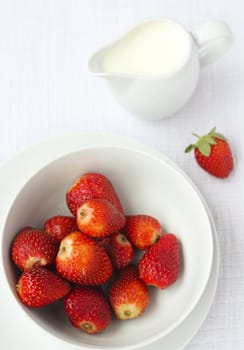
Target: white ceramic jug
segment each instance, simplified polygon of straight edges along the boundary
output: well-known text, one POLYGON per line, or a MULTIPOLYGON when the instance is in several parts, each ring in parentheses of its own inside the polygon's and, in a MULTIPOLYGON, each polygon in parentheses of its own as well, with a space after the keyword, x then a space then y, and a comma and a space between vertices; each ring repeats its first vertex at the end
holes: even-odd
POLYGON ((191 32, 187 31, 182 25, 170 19, 162 18, 155 18, 144 21, 127 33, 124 37, 101 49, 92 55, 88 63, 88 68, 89 72, 96 76, 106 78, 110 88, 122 106, 133 113, 150 120, 164 118, 172 115, 179 111, 192 95, 196 87, 199 76, 199 68, 211 63, 224 54, 231 45, 233 40, 232 34, 227 24, 222 21, 210 21, 203 24, 197 29, 191 32), (172 73, 149 77, 137 74, 128 74, 117 72, 112 73, 104 69, 103 60, 110 50, 122 40, 129 38, 131 33, 136 29, 141 28, 150 22, 161 21, 177 27, 181 32, 182 37, 185 43, 185 48, 187 53, 179 66, 172 73))

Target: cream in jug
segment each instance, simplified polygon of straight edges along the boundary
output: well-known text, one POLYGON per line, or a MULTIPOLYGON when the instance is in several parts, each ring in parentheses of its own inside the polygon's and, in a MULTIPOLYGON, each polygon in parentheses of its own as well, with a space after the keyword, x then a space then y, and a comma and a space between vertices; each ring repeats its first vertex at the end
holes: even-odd
POLYGON ((131 31, 128 35, 112 47, 105 55, 103 59, 102 65, 105 72, 135 75, 150 77, 164 76, 168 74, 172 74, 187 58, 189 54, 189 43, 185 34, 179 26, 171 22, 158 20, 158 21, 147 22, 142 26, 140 26, 131 31))

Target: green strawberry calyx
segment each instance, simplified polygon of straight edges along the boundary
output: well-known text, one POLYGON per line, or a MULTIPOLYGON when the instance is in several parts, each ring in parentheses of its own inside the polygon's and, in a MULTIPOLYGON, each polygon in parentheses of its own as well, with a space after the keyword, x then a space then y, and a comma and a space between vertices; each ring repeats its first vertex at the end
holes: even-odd
POLYGON ((203 136, 199 136, 198 134, 193 133, 194 136, 198 138, 198 140, 195 144, 191 144, 185 148, 185 153, 189 153, 190 152, 194 149, 197 148, 200 152, 203 155, 207 157, 210 155, 211 151, 211 145, 216 145, 217 143, 215 139, 217 138, 218 139, 226 141, 226 140, 225 136, 217 132, 216 131, 216 127, 213 127, 209 133, 203 136))

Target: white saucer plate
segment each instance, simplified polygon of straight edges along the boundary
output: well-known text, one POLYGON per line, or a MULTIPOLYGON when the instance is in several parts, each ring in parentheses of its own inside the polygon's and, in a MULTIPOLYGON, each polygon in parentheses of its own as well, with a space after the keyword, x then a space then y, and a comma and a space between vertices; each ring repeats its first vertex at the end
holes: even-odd
MULTIPOLYGON (((103 135, 96 135, 74 135, 66 137, 60 139, 50 140, 40 145, 38 145, 20 154, 2 167, 0 175, 1 184, 5 183, 6 187, 0 189, 4 196, 5 200, 5 205, 0 214, 1 218, 5 218, 12 203, 14 198, 14 193, 18 192, 20 183, 27 180, 29 175, 33 174, 50 162, 66 155, 72 152, 76 152, 82 148, 102 144, 106 146, 127 147, 136 149, 141 152, 149 153, 151 156, 160 157, 166 163, 187 180, 201 201, 208 218, 209 223, 213 238, 213 252, 210 248, 209 254, 214 258, 210 262, 208 267, 211 271, 210 277, 204 286, 204 294, 201 290, 201 298, 184 321, 162 338, 143 348, 144 349, 158 350, 164 347, 168 350, 182 349, 192 338, 199 328, 206 316, 213 299, 217 282, 219 259, 218 244, 214 224, 211 215, 204 200, 196 187, 186 175, 171 161, 157 152, 130 139, 122 137, 103 135), (8 189, 6 180, 15 169, 19 177, 17 182, 12 184, 11 189, 8 189), (29 163, 31 159, 31 166, 29 163)), ((44 343, 43 333, 40 333, 40 344, 44 343)), ((59 349, 66 344, 58 343, 59 349)), ((207 268, 202 272, 207 274, 207 268)), ((28 350, 28 343, 26 347, 28 350)))

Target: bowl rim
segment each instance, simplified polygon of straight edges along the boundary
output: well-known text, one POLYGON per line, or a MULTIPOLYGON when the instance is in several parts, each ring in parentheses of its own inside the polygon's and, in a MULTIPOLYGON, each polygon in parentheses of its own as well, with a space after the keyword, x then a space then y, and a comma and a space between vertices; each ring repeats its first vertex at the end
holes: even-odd
MULTIPOLYGON (((208 277, 202 285, 194 300, 182 315, 174 322, 169 326, 161 331, 139 342, 132 344, 119 346, 115 346, 117 350, 130 350, 139 348, 150 344, 165 336, 181 324, 192 311, 200 300, 207 286, 210 276, 213 264, 214 244, 213 230, 208 213, 209 208, 202 194, 194 183, 186 173, 165 155, 149 147, 134 141, 129 138, 115 135, 96 133, 88 134, 86 133, 88 144, 78 146, 74 141, 73 151, 68 150, 57 154, 54 159, 50 160, 42 159, 43 164, 33 171, 29 177, 26 171, 21 186, 16 195, 12 196, 8 208, 3 215, 4 219, 2 224, 3 228, 2 232, 4 232, 5 225, 9 217, 10 211, 19 195, 24 188, 38 173, 57 161, 73 153, 77 153, 84 150, 102 148, 116 148, 136 152, 152 158, 155 160, 162 162, 181 175, 196 194, 203 207, 203 210, 206 212, 211 229, 211 258, 209 261, 208 277), (97 142, 99 135, 101 138, 99 142, 97 142), (132 143, 128 147, 128 140, 132 143), (97 141, 94 143, 93 138, 97 141), (106 142, 104 144, 104 137, 106 142)), ((89 349, 94 348, 101 349, 105 349, 104 345, 92 345, 88 344, 84 345, 70 342, 64 338, 60 338, 56 334, 51 332, 49 328, 42 325, 36 320, 35 320, 25 311, 25 307, 19 302, 10 285, 6 273, 5 264, 2 253, 4 233, 3 235, 2 233, 1 242, 2 247, 0 252, 2 265, 4 273, 4 280, 14 297, 15 301, 22 310, 24 310, 24 315, 40 328, 47 334, 52 337, 67 344, 71 344, 78 349, 89 349)), ((74 139, 74 135, 50 139, 32 147, 20 153, 11 160, 6 163, 6 165, 14 166, 14 163, 17 158, 27 157, 34 152, 37 147, 40 151, 45 157, 45 146, 48 147, 54 143, 58 144, 62 143, 70 138, 74 139)), ((105 347, 107 349, 111 349, 114 347, 105 347)), ((78 137, 84 134, 77 134, 78 137)))

